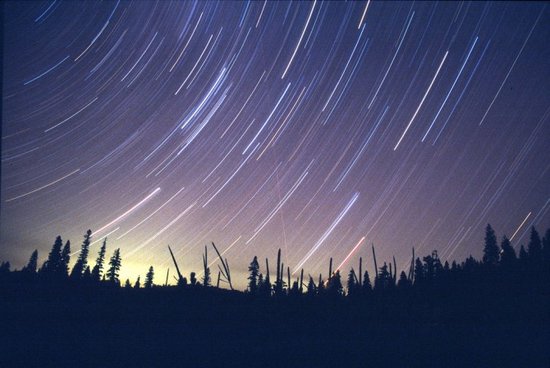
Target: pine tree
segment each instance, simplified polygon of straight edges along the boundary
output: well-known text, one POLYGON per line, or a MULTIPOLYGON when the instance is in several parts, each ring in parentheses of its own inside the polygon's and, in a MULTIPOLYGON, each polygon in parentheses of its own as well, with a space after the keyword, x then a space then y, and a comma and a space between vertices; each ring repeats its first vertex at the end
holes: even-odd
POLYGON ((372 291, 372 286, 369 275, 367 270, 365 270, 363 277, 362 287, 364 291, 368 292, 372 291))
POLYGON ((89 282, 91 279, 91 270, 89 266, 89 264, 84 271, 82 275, 82 280, 89 282))
POLYGON ((62 241, 61 236, 57 236, 55 241, 49 254, 47 260, 42 267, 41 271, 47 274, 51 275, 56 274, 60 268, 61 262, 61 255, 62 241))
POLYGON ((153 266, 150 266, 150 267, 146 275, 146 279, 144 285, 145 288, 151 288, 153 285, 154 271, 153 266))
POLYGON ((341 280, 341 276, 339 270, 337 270, 328 281, 327 290, 329 294, 334 296, 339 295, 337 296, 342 295, 343 291, 343 288, 341 280))
POLYGON ((420 258, 415 259, 414 276, 414 283, 417 284, 421 284, 425 281, 425 277, 424 266, 420 258))
POLYGON ((501 250, 500 261, 503 266, 508 267, 512 265, 516 260, 516 256, 514 248, 512 247, 509 239, 505 236, 504 235, 501 244, 501 250))
POLYGON ((527 260, 528 256, 527 251, 525 249, 524 245, 521 245, 520 247, 519 256, 519 260, 525 262, 527 260))
POLYGON ((27 264, 24 268, 23 271, 28 273, 32 273, 32 274, 36 273, 37 267, 38 252, 37 250, 33 250, 35 251, 32 253, 30 258, 27 264))
POLYGON ((80 253, 78 258, 71 272, 71 278, 76 279, 80 279, 83 273, 87 266, 87 257, 88 257, 90 241, 92 232, 89 229, 84 236, 84 240, 82 244, 80 253))
POLYGON ((61 253, 60 272, 62 273, 64 277, 68 277, 69 273, 69 267, 71 251, 70 245, 70 241, 68 239, 61 253))
POLYGON ((254 257, 248 268, 249 273, 250 273, 248 278, 249 282, 248 287, 250 293, 252 294, 256 294, 258 290, 258 284, 259 264, 256 256, 254 256, 254 257))
POLYGON ((195 272, 191 272, 190 275, 190 282, 192 286, 195 286, 197 283, 196 274, 195 272))
POLYGON ((530 260, 536 262, 540 262, 542 259, 542 243, 540 237, 538 233, 533 226, 532 228, 531 226, 530 242, 529 240, 528 247, 528 255, 530 260))
POLYGON ((139 289, 141 287, 140 280, 140 276, 138 276, 134 285, 134 289, 139 289))
POLYGON ((543 252, 543 260, 548 263, 550 262, 550 228, 548 229, 547 229, 542 241, 543 245, 542 254, 543 252))
POLYGON ((126 279, 125 286, 124 285, 125 289, 129 289, 131 288, 131 284, 129 279, 126 279))
POLYGON ((98 259, 97 257, 96 263, 92 270, 92 280, 96 282, 99 282, 101 278, 103 270, 103 266, 106 252, 106 244, 107 238, 105 238, 98 254, 98 259))
POLYGON ((355 295, 357 291, 358 287, 358 285, 356 281, 356 277, 355 272, 352 267, 348 275, 347 283, 348 295, 355 295))
POLYGON ((494 265, 498 263, 499 255, 499 249, 497 243, 497 239, 495 233, 490 224, 488 224, 486 228, 485 243, 483 251, 483 263, 491 265, 494 265))
POLYGON ((315 295, 317 290, 316 291, 316 286, 312 277, 310 275, 309 282, 307 288, 307 295, 311 296, 315 295))
MULTIPOLYGON (((397 287, 401 289, 406 289, 410 287, 411 285, 411 283, 404 271, 403 270, 400 274, 400 277, 397 284, 397 287)), ((448 267, 448 264, 447 265, 448 267)))
POLYGON ((121 261, 120 250, 118 247, 114 252, 109 262, 109 266, 110 266, 107 272, 107 280, 113 284, 119 285, 118 284, 120 283, 118 277, 119 277, 119 273, 121 266, 121 261))

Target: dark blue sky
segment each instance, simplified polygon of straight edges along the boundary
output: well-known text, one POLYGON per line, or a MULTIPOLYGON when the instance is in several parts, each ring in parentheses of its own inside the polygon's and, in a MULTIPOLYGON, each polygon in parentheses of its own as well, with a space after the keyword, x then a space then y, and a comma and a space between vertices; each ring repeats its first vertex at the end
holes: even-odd
POLYGON ((21 268, 36 247, 43 260, 58 233, 77 250, 88 227, 94 231, 91 259, 107 235, 109 252, 120 246, 123 259, 122 278, 144 274, 150 264, 163 271, 172 264, 166 246, 170 243, 186 272, 200 271, 203 246, 213 240, 229 260, 236 279, 254 256, 274 258, 279 247, 292 271, 303 266, 308 274, 325 273, 329 256, 338 266, 356 247, 344 269, 356 264, 359 255, 370 261, 370 244, 374 242, 381 260, 396 256, 399 268, 407 267, 412 245, 421 256, 437 249, 441 258, 462 260, 470 254, 480 258, 485 226, 490 221, 499 236, 507 233, 516 249, 527 240, 526 233, 532 224, 543 230, 550 225, 550 46, 550 11, 545 3, 381 2, 54 2, 4 2, 4 39, 0 258, 21 268))

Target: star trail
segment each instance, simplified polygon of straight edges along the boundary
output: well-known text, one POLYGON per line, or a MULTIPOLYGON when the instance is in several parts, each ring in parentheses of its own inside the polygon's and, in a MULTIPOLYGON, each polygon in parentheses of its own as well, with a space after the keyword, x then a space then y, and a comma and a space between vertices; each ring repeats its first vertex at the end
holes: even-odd
POLYGON ((544 230, 550 223, 550 11, 546 3, 476 2, 370 2, 176 1, 5 2, 4 6, 1 213, 0 257, 21 268, 35 248, 43 261, 58 233, 77 250, 87 229, 93 229, 92 259, 106 236, 108 252, 120 247, 123 260, 122 279, 143 276, 151 264, 160 271, 172 266, 167 244, 171 247, 185 272, 201 271, 203 247, 213 241, 231 263, 236 285, 244 289, 246 267, 254 256, 274 258, 281 247, 284 263, 297 273, 302 267, 312 275, 325 274, 329 257, 342 267, 351 267, 359 257, 370 261, 372 243, 383 261, 395 256, 400 269, 407 267, 413 245, 421 256, 436 249, 443 260, 461 260, 470 255, 480 258, 485 226, 490 223, 499 235, 508 234, 516 250, 527 241, 530 225, 544 230))

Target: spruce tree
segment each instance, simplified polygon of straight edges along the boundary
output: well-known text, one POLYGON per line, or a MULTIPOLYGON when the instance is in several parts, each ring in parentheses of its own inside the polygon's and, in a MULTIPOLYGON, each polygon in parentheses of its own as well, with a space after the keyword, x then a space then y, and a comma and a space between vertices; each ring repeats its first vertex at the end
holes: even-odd
POLYGON ((109 262, 109 266, 110 266, 107 272, 107 280, 113 284, 118 285, 120 284, 118 277, 119 277, 119 273, 121 266, 121 261, 120 250, 118 247, 114 252, 109 262))
POLYGON ((96 263, 92 270, 92 274, 91 276, 93 281, 98 282, 100 281, 102 274, 103 270, 103 266, 106 252, 106 244, 107 238, 105 238, 98 254, 98 258, 96 259, 96 263))
POLYGON ((505 267, 509 267, 510 266, 515 262, 516 258, 515 250, 514 249, 511 245, 510 240, 505 236, 504 235, 501 244, 501 253, 500 260, 501 264, 505 267))
POLYGON ((61 253, 60 272, 64 277, 68 277, 69 273, 69 267, 71 250, 70 247, 70 242, 68 239, 61 253))
POLYGON ((372 291, 372 286, 369 275, 367 270, 366 269, 363 276, 363 280, 362 285, 363 291, 370 292, 368 291, 372 291))
POLYGON ((330 295, 337 296, 342 295, 343 291, 343 288, 341 280, 341 276, 339 270, 337 270, 328 281, 327 290, 327 291, 330 295))
POLYGON ((256 256, 254 256, 254 257, 248 268, 249 274, 248 280, 249 280, 248 288, 250 293, 255 294, 257 293, 258 287, 259 264, 256 256))
POLYGON ((347 283, 348 295, 351 295, 349 296, 356 294, 356 293, 358 286, 356 281, 356 277, 355 272, 352 267, 348 275, 347 283))
POLYGON ((550 263, 550 228, 548 229, 547 229, 542 241, 543 245, 542 254, 543 252, 543 260, 548 263, 549 261, 550 263))
POLYGON ((125 286, 124 285, 125 289, 129 289, 131 288, 131 284, 129 279, 126 279, 125 286))
MULTIPOLYGON (((397 287, 401 289, 406 289, 410 287, 411 285, 411 283, 404 271, 403 270, 400 274, 400 277, 397 284, 397 287)), ((448 264, 447 265, 448 267, 448 264)))
POLYGON ((35 250, 34 251, 31 255, 31 256, 27 264, 24 268, 23 271, 27 272, 28 273, 36 273, 37 267, 38 252, 39 251, 35 250))
POLYGON ((134 285, 134 289, 139 289, 141 287, 140 280, 140 276, 138 276, 134 285))
POLYGON ((57 236, 55 241, 49 254, 47 260, 42 267, 42 271, 46 274, 50 275, 57 274, 61 264, 61 255, 62 241, 61 236, 57 236))
POLYGON ((538 233, 533 226, 532 228, 531 226, 530 240, 528 244, 528 253, 529 259, 535 262, 540 262, 542 259, 542 243, 540 237, 538 233))
POLYGON ((153 285, 154 271, 153 266, 150 266, 150 267, 146 275, 146 279, 144 285, 145 288, 151 288, 153 285))
POLYGON ((89 251, 89 247, 92 233, 89 229, 84 236, 84 240, 82 244, 80 253, 78 258, 71 272, 71 278, 76 279, 80 279, 83 273, 87 266, 87 259, 89 251))
POLYGON ((316 286, 312 277, 310 275, 309 282, 307 288, 307 295, 312 296, 316 294, 316 286))
POLYGON ((497 239, 495 233, 490 224, 488 224, 486 228, 485 243, 483 251, 483 263, 490 265, 494 265, 498 263, 499 257, 499 249, 497 243, 497 239))

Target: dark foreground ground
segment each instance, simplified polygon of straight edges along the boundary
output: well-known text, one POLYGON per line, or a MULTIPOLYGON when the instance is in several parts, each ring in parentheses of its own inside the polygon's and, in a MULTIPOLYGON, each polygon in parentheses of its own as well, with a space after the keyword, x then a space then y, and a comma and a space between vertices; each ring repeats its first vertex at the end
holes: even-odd
POLYGON ((291 297, 264 299, 240 293, 211 289, 154 288, 146 290, 100 288, 46 289, 27 285, 24 289, 17 287, 0 287, 0 367, 317 367, 550 367, 549 298, 547 294, 536 291, 480 293, 475 290, 466 290, 460 295, 439 291, 437 296, 415 291, 379 294, 368 298, 325 298, 291 297))

